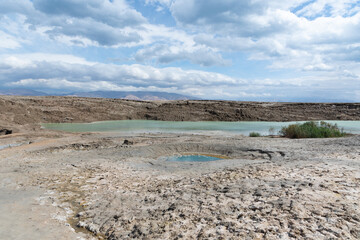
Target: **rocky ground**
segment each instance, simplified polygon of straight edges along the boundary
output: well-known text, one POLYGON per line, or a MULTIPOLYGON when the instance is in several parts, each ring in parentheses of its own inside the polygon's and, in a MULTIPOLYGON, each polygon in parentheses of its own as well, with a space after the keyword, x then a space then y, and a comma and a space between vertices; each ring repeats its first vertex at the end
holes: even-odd
POLYGON ((0 137, 0 146, 16 145, 0 150, 0 235, 8 239, 360 239, 360 135, 337 139, 317 139, 295 140, 269 137, 253 138, 241 136, 176 134, 140 134, 136 136, 121 136, 109 133, 89 134, 69 134, 45 131, 28 133, 17 133, 0 137), (169 162, 163 157, 185 153, 200 153, 226 156, 230 159, 203 163, 185 163, 169 162))

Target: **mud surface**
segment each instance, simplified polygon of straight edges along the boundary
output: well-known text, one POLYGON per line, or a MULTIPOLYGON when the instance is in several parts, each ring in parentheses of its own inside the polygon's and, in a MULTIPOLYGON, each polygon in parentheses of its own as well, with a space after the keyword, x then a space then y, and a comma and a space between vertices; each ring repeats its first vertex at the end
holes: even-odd
POLYGON ((360 239, 360 233, 360 135, 337 139, 318 139, 296 140, 263 137, 253 138, 238 136, 176 134, 143 134, 135 136, 119 136, 112 134, 70 134, 41 131, 35 133, 0 136, 0 145, 21 144, 0 150, 0 235, 10 239, 55 239, 360 239), (226 156, 230 158, 212 162, 167 162, 165 155, 198 153, 226 156), (126 139, 134 145, 124 144, 126 139))

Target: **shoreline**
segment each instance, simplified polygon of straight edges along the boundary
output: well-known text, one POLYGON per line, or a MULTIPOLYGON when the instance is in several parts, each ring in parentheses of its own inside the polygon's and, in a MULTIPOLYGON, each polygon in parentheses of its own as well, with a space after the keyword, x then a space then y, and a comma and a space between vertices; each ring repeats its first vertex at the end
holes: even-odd
POLYGON ((272 121, 276 122, 299 121, 338 120, 360 120, 360 103, 277 103, 255 102, 246 102, 206 100, 201 101, 197 100, 171 101, 141 101, 114 99, 94 98, 64 97, 38 97, 16 96, 0 96, 0 107, 3 111, 0 115, 0 127, 7 128, 14 128, 15 132, 32 130, 37 131, 40 127, 39 123, 76 123, 119 120, 134 120, 189 121, 272 121))

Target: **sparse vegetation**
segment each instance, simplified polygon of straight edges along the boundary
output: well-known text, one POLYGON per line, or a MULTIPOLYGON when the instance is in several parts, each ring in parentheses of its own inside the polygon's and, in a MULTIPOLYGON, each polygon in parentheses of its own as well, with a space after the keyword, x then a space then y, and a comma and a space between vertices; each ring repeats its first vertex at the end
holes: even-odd
POLYGON ((342 128, 340 130, 336 124, 332 124, 322 121, 320 123, 311 121, 312 122, 306 122, 302 124, 293 124, 286 127, 283 127, 279 134, 285 137, 292 138, 321 138, 342 137, 346 135, 342 128))
POLYGON ((260 133, 256 132, 251 132, 249 135, 249 137, 259 137, 262 135, 260 133))
POLYGON ((271 136, 275 134, 275 127, 270 127, 269 130, 269 135, 271 136))

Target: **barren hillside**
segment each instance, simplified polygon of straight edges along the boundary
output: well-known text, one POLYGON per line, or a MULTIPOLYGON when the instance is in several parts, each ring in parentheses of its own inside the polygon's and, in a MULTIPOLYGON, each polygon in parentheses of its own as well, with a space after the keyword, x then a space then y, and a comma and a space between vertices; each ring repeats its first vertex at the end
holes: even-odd
POLYGON ((107 120, 140 119, 179 121, 286 121, 309 120, 360 120, 360 103, 275 103, 253 102, 216 101, 138 101, 114 99, 67 97, 33 97, 11 96, 0 96, 0 127, 11 127, 28 126, 34 127, 43 122, 87 122, 107 120))

